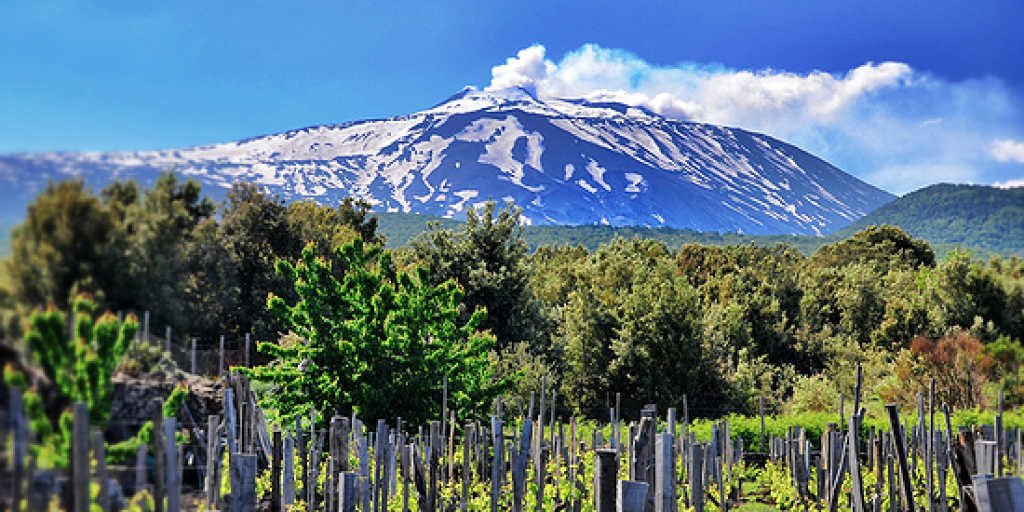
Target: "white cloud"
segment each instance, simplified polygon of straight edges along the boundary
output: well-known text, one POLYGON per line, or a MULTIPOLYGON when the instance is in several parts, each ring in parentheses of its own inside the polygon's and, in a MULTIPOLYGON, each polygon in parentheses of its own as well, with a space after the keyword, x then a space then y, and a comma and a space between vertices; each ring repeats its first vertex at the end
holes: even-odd
POLYGON ((990 150, 991 157, 1000 162, 1005 162, 1024 163, 1024 141, 1008 139, 993 140, 990 150))
MULTIPOLYGON (((998 79, 986 78, 956 82, 945 81, 900 62, 869 62, 841 72, 814 71, 799 73, 773 69, 739 70, 712 64, 684 63, 671 66, 654 65, 626 51, 587 44, 556 61, 548 58, 542 45, 532 45, 492 70, 492 90, 512 86, 527 87, 541 97, 578 97, 610 99, 636 105, 644 105, 667 117, 739 127, 772 135, 795 144, 864 179, 898 194, 941 179, 956 182, 1006 180, 1005 169, 992 168, 992 157, 1000 159, 991 140, 1011 134, 1024 138, 1022 103, 998 79)), ((1005 161, 1024 161, 1024 143, 1007 151, 1005 161)))
POLYGON ((1024 178, 1018 178, 999 182, 992 184, 996 187, 1003 188, 1015 188, 1024 187, 1024 178))
POLYGON ((523 87, 534 91, 536 83, 543 81, 546 77, 556 66, 549 61, 545 60, 545 48, 540 45, 533 45, 518 52, 516 57, 508 58, 505 64, 499 65, 492 68, 492 82, 488 89, 499 89, 515 87, 523 87))

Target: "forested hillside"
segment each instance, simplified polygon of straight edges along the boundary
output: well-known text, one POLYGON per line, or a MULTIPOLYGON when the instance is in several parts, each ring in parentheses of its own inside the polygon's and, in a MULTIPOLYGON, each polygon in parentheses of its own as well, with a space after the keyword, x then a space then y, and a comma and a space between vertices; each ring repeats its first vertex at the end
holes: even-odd
POLYGON ((847 236, 868 226, 886 224, 899 227, 913 236, 927 240, 941 253, 955 247, 962 247, 988 253, 1024 255, 1024 187, 1008 189, 978 185, 937 184, 915 191, 884 205, 837 234, 840 238, 847 236))
MULTIPOLYGON (((983 404, 1003 389, 1008 404, 1024 402, 1024 388, 1015 374, 1024 360, 1024 262, 1018 258, 983 258, 955 250, 940 261, 929 244, 893 227, 870 227, 837 241, 829 241, 808 256, 789 243, 755 247, 739 237, 735 245, 671 242, 649 238, 617 238, 594 247, 539 243, 532 251, 518 211, 493 205, 469 212, 466 221, 431 227, 398 249, 365 251, 353 242, 381 243, 378 221, 362 203, 347 201, 335 209, 306 201, 289 204, 250 185, 236 184, 221 206, 206 198, 198 184, 167 173, 150 188, 119 181, 96 194, 77 182, 54 183, 35 199, 14 238, 7 266, 9 283, 0 295, 5 344, 19 348, 21 320, 34 308, 53 304, 65 308, 73 294, 90 292, 101 309, 150 312, 154 332, 170 325, 183 339, 198 338, 200 348, 214 346, 221 335, 236 340, 249 333, 259 342, 286 343, 297 317, 270 312, 268 296, 295 305, 306 280, 292 264, 321 268, 307 279, 325 280, 327 271, 344 283, 387 282, 412 302, 381 296, 409 323, 418 317, 397 311, 454 283, 459 287, 456 324, 493 337, 492 363, 497 376, 511 388, 510 408, 545 374, 570 410, 594 416, 603 416, 614 393, 630 389, 626 410, 633 414, 643 402, 676 403, 686 394, 694 415, 713 416, 727 411, 752 412, 763 395, 770 410, 817 410, 834 407, 840 393, 853 394, 848 369, 863 363, 867 396, 875 401, 912 401, 906 383, 971 369, 970 389, 938 389, 960 408, 983 404)), ((319 307, 340 308, 330 300, 319 307)), ((347 306, 336 310, 343 320, 347 306)))

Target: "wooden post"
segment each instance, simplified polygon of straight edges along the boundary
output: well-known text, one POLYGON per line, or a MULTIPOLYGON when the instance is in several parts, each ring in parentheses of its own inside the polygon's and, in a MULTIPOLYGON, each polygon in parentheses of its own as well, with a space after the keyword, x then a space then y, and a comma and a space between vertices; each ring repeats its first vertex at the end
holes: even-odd
POLYGON ((338 512, 356 512, 358 500, 358 475, 354 472, 345 471, 340 474, 339 481, 338 504, 338 512))
POLYGON ((306 493, 306 503, 310 510, 317 510, 317 495, 316 490, 319 474, 320 452, 320 437, 317 432, 316 425, 316 418, 317 412, 314 410, 310 412, 310 436, 309 459, 304 473, 306 485, 304 489, 306 493))
POLYGON ((99 492, 97 498, 97 503, 103 512, 110 512, 111 508, 108 475, 105 457, 105 445, 102 431, 98 428, 93 430, 92 435, 92 442, 94 457, 96 461, 97 477, 99 485, 99 492))
POLYGON ((154 512, 164 512, 164 499, 166 494, 165 449, 163 423, 163 400, 158 398, 155 402, 156 407, 152 419, 153 433, 154 479, 153 486, 154 512))
POLYGON ((493 461, 491 469, 491 512, 497 512, 502 477, 504 472, 503 451, 504 440, 502 420, 499 416, 495 415, 491 417, 491 429, 493 452, 493 461))
POLYGON ((612 443, 612 448, 621 453, 621 426, 622 422, 621 409, 621 393, 617 392, 615 396, 615 413, 614 415, 615 419, 612 430, 612 434, 613 438, 612 443))
POLYGON ((295 493, 294 458, 294 441, 293 436, 289 435, 284 438, 283 449, 283 466, 282 489, 282 502, 280 508, 282 510, 287 510, 294 503, 295 493))
POLYGON ((689 445, 690 451, 688 458, 688 480, 690 495, 690 506, 697 512, 702 512, 704 503, 703 482, 703 472, 704 447, 696 442, 689 445))
POLYGON ((616 508, 616 501, 618 466, 618 451, 614 449, 596 449, 595 454, 594 483, 594 498, 595 512, 613 512, 616 508))
POLYGON ((150 335, 150 312, 148 311, 144 311, 143 318, 143 339, 147 344, 151 342, 150 335))
POLYGON ((218 373, 218 377, 223 377, 225 368, 224 367, 224 348, 225 344, 224 335, 220 335, 219 342, 219 354, 218 373))
POLYGON ((895 453, 898 465, 901 487, 901 499, 907 512, 914 512, 913 493, 911 477, 907 462, 907 455, 898 415, 897 404, 886 404, 886 408, 888 415, 893 438, 895 453))
POLYGON ((307 490, 308 474, 306 470, 308 457, 307 442, 308 444, 307 437, 302 427, 302 421, 301 417, 296 417, 296 441, 298 448, 299 459, 298 463, 303 470, 302 478, 303 492, 307 490))
POLYGON ((196 338, 192 338, 191 341, 190 360, 191 374, 196 375, 197 373, 197 342, 196 338))
POLYGON ((473 442, 475 425, 472 423, 467 423, 464 428, 463 447, 462 491, 460 508, 462 512, 467 512, 468 508, 469 492, 470 481, 472 476, 471 466, 471 445, 473 442))
POLYGON ((169 325, 165 327, 164 352, 171 353, 171 339, 172 329, 169 325))
POLYGON ((995 439, 996 444, 994 457, 995 469, 994 473, 996 477, 1003 477, 1002 464, 1002 458, 1004 453, 1003 444, 1003 390, 1000 389, 998 397, 997 413, 994 419, 995 439))
POLYGON ((281 502, 281 488, 282 438, 280 429, 275 428, 272 434, 272 452, 271 477, 271 512, 280 512, 283 510, 281 502))
POLYGON ((146 487, 147 475, 147 446, 144 444, 140 444, 137 449, 136 456, 135 478, 134 487, 134 492, 138 493, 146 487))
MULTIPOLYGON (((382 502, 384 494, 384 489, 383 482, 386 476, 384 464, 387 439, 387 432, 388 428, 384 419, 378 419, 375 433, 374 454, 374 460, 373 499, 377 509, 380 510, 379 506, 382 502)), ((449 469, 451 466, 451 458, 448 459, 449 469)))
POLYGON ((934 439, 935 421, 935 380, 933 377, 930 382, 928 403, 929 413, 929 424, 926 439, 926 456, 925 460, 926 480, 926 494, 928 506, 928 512, 935 512, 936 504, 934 477, 934 466, 936 458, 936 452, 934 439))
POLYGON ((246 368, 250 368, 251 366, 250 354, 251 336, 250 332, 245 334, 244 357, 244 364, 246 368))
POLYGON ((544 422, 547 385, 547 375, 545 374, 542 378, 539 400, 539 413, 537 419, 537 431, 535 437, 536 441, 534 451, 534 462, 536 493, 536 508, 537 512, 542 510, 544 498, 545 468, 544 445, 544 434, 545 426, 544 422))
POLYGON ((13 443, 12 480, 12 510, 20 510, 24 480, 24 461, 28 442, 26 424, 23 413, 23 395, 21 389, 13 386, 9 390, 9 404, 13 443))
MULTIPOLYGON (((340 416, 336 415, 331 418, 329 426, 328 441, 328 452, 329 450, 327 481, 327 490, 325 493, 328 497, 333 496, 337 492, 336 473, 340 471, 339 456, 340 449, 339 442, 340 416)), ((338 504, 332 499, 327 499, 325 505, 328 512, 332 512, 333 507, 338 504)))
POLYGON ((847 457, 851 479, 851 507, 854 512, 865 512, 864 496, 858 458, 858 432, 857 428, 859 423, 857 415, 855 414, 850 416, 849 423, 848 443, 847 445, 848 453, 847 457))
POLYGON ((438 464, 442 447, 442 422, 438 421, 431 421, 429 427, 429 451, 427 459, 428 480, 427 495, 428 510, 431 512, 437 510, 438 502, 438 481, 439 471, 438 464))
POLYGON ((230 457, 231 499, 230 512, 256 512, 256 491, 255 487, 256 467, 256 456, 252 454, 233 453, 230 457))
POLYGON ((219 487, 218 468, 220 463, 219 442, 219 436, 218 434, 220 419, 217 414, 208 416, 206 463, 206 470, 205 493, 206 501, 208 510, 214 510, 217 505, 219 494, 219 487))
POLYGON ((162 427, 163 429, 163 438, 165 445, 164 453, 166 461, 165 470, 166 474, 167 512, 180 512, 181 485, 180 476, 178 469, 178 451, 175 437, 176 423, 175 418, 164 418, 162 427))
POLYGON ((89 479, 90 475, 89 448, 89 422, 88 409, 86 403, 76 403, 73 407, 73 422, 71 452, 71 458, 73 499, 73 512, 89 512, 89 479))
POLYGON ((617 485, 616 501, 617 503, 616 512, 644 512, 649 488, 648 483, 639 481, 618 480, 617 485))
POLYGON ((760 452, 767 452, 766 442, 765 415, 764 397, 763 394, 759 398, 759 406, 760 428, 760 452))
POLYGON ((656 434, 655 445, 655 471, 654 512, 675 512, 675 501, 674 497, 675 481, 675 470, 673 449, 674 443, 674 436, 670 433, 656 434))
POLYGON ((518 448, 513 456, 512 465, 513 497, 513 512, 522 512, 522 506, 525 495, 526 487, 526 468, 529 457, 530 447, 533 436, 533 422, 528 416, 523 422, 523 428, 522 433, 519 439, 519 444, 518 448))

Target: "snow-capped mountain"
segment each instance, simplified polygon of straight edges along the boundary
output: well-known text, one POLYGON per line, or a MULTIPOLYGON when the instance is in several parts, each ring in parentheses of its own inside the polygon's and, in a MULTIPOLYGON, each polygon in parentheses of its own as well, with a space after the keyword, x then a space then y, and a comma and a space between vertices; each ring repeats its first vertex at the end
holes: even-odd
POLYGON ((595 100, 540 100, 526 90, 479 91, 469 87, 435 107, 406 116, 306 128, 217 145, 162 151, 15 154, 0 156, 0 183, 9 182, 0 192, 4 202, 20 209, 50 180, 78 176, 97 189, 113 179, 133 178, 145 183, 169 168, 203 183, 207 192, 219 195, 237 180, 256 182, 287 199, 311 198, 332 205, 348 195, 367 199, 377 211, 414 212, 457 218, 469 207, 488 200, 512 200, 524 210, 524 221, 533 224, 597 224, 661 226, 709 231, 734 231, 752 234, 823 234, 844 227, 894 197, 795 147, 767 136, 738 129, 666 119, 645 108, 595 100))

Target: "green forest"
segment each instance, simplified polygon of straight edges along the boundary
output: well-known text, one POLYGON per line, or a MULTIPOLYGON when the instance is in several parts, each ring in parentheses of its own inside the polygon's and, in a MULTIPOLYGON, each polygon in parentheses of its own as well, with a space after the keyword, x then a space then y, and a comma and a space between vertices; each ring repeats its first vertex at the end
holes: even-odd
POLYGON ((1024 403, 1021 366, 1024 361, 1024 262, 1018 257, 980 257, 957 249, 937 256, 933 247, 895 227, 871 225, 805 252, 791 243, 715 245, 681 241, 677 244, 642 236, 614 237, 598 245, 528 242, 515 207, 491 204, 467 214, 466 222, 430 223, 400 247, 388 243, 368 205, 351 199, 334 208, 307 201, 289 203, 246 184, 235 184, 219 204, 205 196, 199 184, 166 173, 150 188, 118 181, 97 192, 76 181, 52 183, 30 205, 23 222, 12 231, 0 299, 3 343, 27 366, 33 311, 67 311, 75 297, 89 296, 91 312, 151 312, 151 322, 212 348, 221 334, 233 340, 250 333, 260 346, 252 376, 277 388, 272 405, 302 415, 301 403, 320 403, 370 416, 400 409, 415 418, 436 417, 437 400, 417 400, 415 389, 428 393, 446 377, 460 418, 484 414, 495 396, 504 395, 509 408, 526 407, 529 395, 545 377, 567 412, 603 419, 620 392, 624 417, 635 416, 644 403, 679 404, 686 398, 693 418, 756 413, 763 398, 768 412, 797 414, 836 410, 843 396, 853 396, 856 365, 863 367, 865 396, 869 409, 891 401, 907 405, 935 378, 937 399, 959 409, 992 407, 1001 391, 1008 407, 1024 403), (333 381, 316 381, 302 367, 317 364, 333 381))
POLYGON ((1024 187, 1002 188, 981 185, 937 184, 910 193, 884 205, 848 227, 838 232, 838 236, 848 236, 873 224, 888 224, 896 226, 933 243, 937 252, 944 253, 956 247, 969 247, 983 252, 1007 255, 1024 253, 1024 187))

